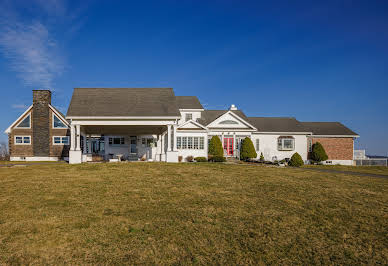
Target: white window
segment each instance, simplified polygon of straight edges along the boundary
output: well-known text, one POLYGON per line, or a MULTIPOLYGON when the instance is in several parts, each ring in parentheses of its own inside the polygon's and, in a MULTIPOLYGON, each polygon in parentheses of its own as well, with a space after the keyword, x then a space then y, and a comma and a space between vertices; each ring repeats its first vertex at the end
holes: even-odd
POLYGON ((69 136, 54 136, 53 139, 53 145, 69 145, 69 136))
POLYGON ((204 149, 204 144, 205 138, 203 137, 194 137, 191 136, 187 137, 177 137, 177 149, 204 149))
POLYGON ((53 112, 53 128, 67 128, 67 127, 53 112))
POLYGON ((308 139, 308 151, 311 152, 312 152, 312 139, 308 139))
POLYGON ((177 149, 181 149, 181 137, 177 137, 177 149))
POLYGON ((124 145, 125 143, 125 139, 122 137, 110 137, 109 140, 109 145, 124 145))
POLYGON ((31 116, 30 114, 22 120, 16 127, 17 128, 31 128, 31 116))
POLYGON ((293 137, 279 137, 278 140, 278 150, 281 151, 290 151, 294 150, 294 146, 295 141, 293 137))
POLYGON ((195 149, 199 149, 199 138, 198 137, 194 137, 193 141, 194 139, 194 143, 193 148, 195 149))
POLYGON ((182 149, 187 149, 187 137, 182 137, 182 149))
POLYGON ((188 142, 187 149, 193 149, 193 137, 188 137, 188 142))
POLYGON ((185 116, 185 121, 193 120, 192 119, 192 113, 186 113, 185 116))
POLYGON ((15 136, 15 142, 13 142, 17 145, 30 145, 31 143, 31 136, 15 136))
POLYGON ((259 139, 256 139, 256 151, 259 151, 260 149, 260 143, 259 139))

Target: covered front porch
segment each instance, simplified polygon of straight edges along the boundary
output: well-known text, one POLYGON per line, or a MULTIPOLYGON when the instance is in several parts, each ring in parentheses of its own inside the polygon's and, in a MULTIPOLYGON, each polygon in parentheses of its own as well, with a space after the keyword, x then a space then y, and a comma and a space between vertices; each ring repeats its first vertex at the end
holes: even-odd
POLYGON ((72 164, 94 161, 151 161, 178 162, 178 153, 176 147, 176 141, 174 141, 176 134, 176 124, 171 121, 80 121, 72 121, 71 126, 71 136, 69 158, 69 163, 72 164))

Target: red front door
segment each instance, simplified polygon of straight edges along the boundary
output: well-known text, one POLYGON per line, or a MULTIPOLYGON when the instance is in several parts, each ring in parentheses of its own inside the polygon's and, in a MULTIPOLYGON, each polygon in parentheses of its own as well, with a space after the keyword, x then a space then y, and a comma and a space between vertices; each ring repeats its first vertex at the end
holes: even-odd
POLYGON ((233 138, 224 138, 224 149, 227 156, 233 156, 233 146, 234 148, 233 138))

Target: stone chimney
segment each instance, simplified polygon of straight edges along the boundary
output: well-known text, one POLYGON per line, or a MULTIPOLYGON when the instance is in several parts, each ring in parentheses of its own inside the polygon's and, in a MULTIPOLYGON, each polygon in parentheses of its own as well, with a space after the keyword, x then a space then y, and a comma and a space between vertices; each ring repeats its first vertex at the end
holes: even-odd
POLYGON ((33 90, 33 104, 41 104, 46 105, 51 104, 51 91, 49 90, 33 90))
POLYGON ((33 133, 32 140, 33 150, 34 156, 45 157, 49 157, 50 145, 50 119, 49 104, 51 104, 51 90, 33 90, 33 102, 32 123, 33 133))
POLYGON ((233 104, 232 104, 229 109, 229 110, 234 111, 232 110, 237 110, 237 107, 233 104))

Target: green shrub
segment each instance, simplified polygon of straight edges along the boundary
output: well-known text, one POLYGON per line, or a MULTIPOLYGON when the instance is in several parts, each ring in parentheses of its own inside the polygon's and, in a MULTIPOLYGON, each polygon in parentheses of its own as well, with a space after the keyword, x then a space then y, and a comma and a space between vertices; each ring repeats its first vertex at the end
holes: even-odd
POLYGON ((304 163, 301 156, 300 156, 297 152, 293 154, 288 164, 291 166, 298 167, 303 166, 304 164, 304 163))
POLYGON ((312 150, 311 159, 316 162, 326 161, 328 158, 327 154, 326 154, 325 150, 322 145, 318 142, 317 142, 312 146, 312 150))
POLYGON ((225 162, 226 160, 226 158, 222 156, 213 156, 211 159, 212 162, 225 162))
POLYGON ((250 138, 248 137, 246 137, 243 141, 241 146, 240 159, 245 161, 257 157, 257 153, 256 152, 253 144, 250 138))
POLYGON ((220 138, 217 136, 213 136, 211 139, 209 144, 208 153, 213 156, 223 156, 224 151, 223 150, 222 144, 220 138))
POLYGON ((205 157, 196 157, 193 159, 197 162, 207 162, 207 158, 205 157))
POLYGON ((261 151, 260 157, 260 161, 263 162, 265 161, 265 159, 262 152, 261 151))

